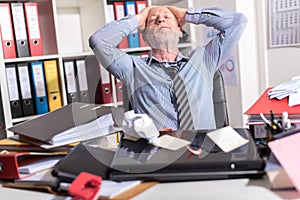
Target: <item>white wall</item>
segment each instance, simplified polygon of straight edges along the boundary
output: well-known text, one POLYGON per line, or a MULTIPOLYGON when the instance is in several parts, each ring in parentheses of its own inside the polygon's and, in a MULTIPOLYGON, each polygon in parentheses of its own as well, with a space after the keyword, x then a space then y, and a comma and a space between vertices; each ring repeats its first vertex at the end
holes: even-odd
MULTIPOLYGON (((244 32, 240 40, 236 51, 233 55, 237 56, 239 68, 238 75, 239 84, 235 87, 231 86, 227 86, 226 89, 228 100, 228 104, 230 123, 233 127, 237 127, 246 126, 247 121, 246 116, 242 114, 252 105, 266 88, 275 86, 281 83, 289 80, 294 76, 300 75, 300 47, 268 48, 268 0, 228 0, 224 1, 220 0, 212 0, 208 1, 204 0, 193 0, 195 7, 208 7, 215 6, 237 11, 245 14, 248 20, 248 23, 244 32)), ((197 42, 201 42, 201 37, 203 37, 203 30, 197 26, 197 42)))

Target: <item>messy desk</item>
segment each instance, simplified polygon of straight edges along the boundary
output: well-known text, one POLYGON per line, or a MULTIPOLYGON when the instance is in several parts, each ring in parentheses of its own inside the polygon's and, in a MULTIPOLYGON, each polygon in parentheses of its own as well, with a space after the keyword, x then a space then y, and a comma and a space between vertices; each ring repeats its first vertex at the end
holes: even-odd
MULTIPOLYGON (((120 129, 116 128, 121 124, 120 119, 116 116, 117 110, 114 110, 114 115, 110 116, 112 120, 104 126, 99 126, 100 133, 104 130, 110 134, 105 134, 95 138, 85 137, 90 135, 89 129, 80 129, 78 136, 67 140, 75 143, 62 146, 47 146, 39 147, 24 143, 22 147, 27 147, 29 154, 21 151, 13 153, 2 151, 0 156, 1 168, 0 176, 3 187, 0 188, 0 194, 8 198, 33 199, 65 199, 75 197, 86 199, 100 198, 105 199, 144 199, 164 197, 172 191, 172 199, 181 199, 185 197, 199 199, 197 193, 201 192, 201 197, 212 198, 216 199, 221 197, 233 199, 241 199, 246 195, 252 198, 269 199, 300 199, 297 189, 298 179, 297 174, 291 174, 294 166, 298 166, 300 162, 296 159, 292 162, 286 156, 285 145, 289 146, 288 153, 292 154, 293 149, 300 140, 299 134, 292 134, 288 137, 269 141, 269 151, 257 151, 257 145, 252 133, 248 129, 227 127, 214 130, 182 131, 163 131, 154 139, 150 137, 139 138, 124 134, 120 129), (43 160, 39 157, 59 156, 63 156, 50 167, 39 172, 25 175, 20 172, 19 166, 27 160, 43 160), (281 186, 278 186, 277 175, 283 171, 282 166, 286 171, 286 175, 280 177, 281 186), (275 163, 278 167, 278 159, 282 165, 274 171, 275 163), (275 155, 277 162, 271 163, 275 155), (289 190, 277 190, 282 187, 289 190), (261 153, 271 153, 266 156, 261 153), (92 196, 84 196, 89 193, 92 196), (45 150, 41 154, 41 149, 45 150)), ((98 119, 107 114, 106 108, 99 107, 101 111, 96 114, 95 120, 82 123, 87 128, 86 124, 99 122, 98 119)), ((13 127, 22 135, 22 126, 28 127, 26 123, 13 127)), ((39 120, 49 117, 52 113, 37 118, 27 123, 35 123, 39 120)), ((69 106, 64 106, 56 114, 67 113, 69 106)), ((0 145, 2 150, 6 147, 1 140, 0 145)), ((89 111, 80 111, 91 117, 89 111)), ((67 128, 75 127, 75 123, 67 128)), ((7 143, 13 139, 5 139, 7 143)), ((33 164, 28 169, 33 168, 33 164)), ((14 142, 18 141, 14 138, 14 142)))

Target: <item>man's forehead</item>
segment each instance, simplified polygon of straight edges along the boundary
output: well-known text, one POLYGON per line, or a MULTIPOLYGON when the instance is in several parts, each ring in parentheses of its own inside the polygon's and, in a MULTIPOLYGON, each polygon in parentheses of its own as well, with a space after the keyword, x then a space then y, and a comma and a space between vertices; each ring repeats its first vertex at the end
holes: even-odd
POLYGON ((160 13, 169 14, 169 13, 172 14, 172 12, 167 8, 162 6, 158 6, 160 7, 157 7, 150 9, 148 16, 154 16, 160 13))

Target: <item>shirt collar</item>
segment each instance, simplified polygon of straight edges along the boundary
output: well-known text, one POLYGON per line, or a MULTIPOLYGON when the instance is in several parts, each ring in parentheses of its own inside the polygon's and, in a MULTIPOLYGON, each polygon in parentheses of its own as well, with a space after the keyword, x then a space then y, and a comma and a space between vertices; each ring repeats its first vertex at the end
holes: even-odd
MULTIPOLYGON (((185 56, 180 52, 179 52, 174 62, 167 62, 170 63, 177 63, 181 61, 184 63, 188 62, 189 60, 189 58, 185 56)), ((161 62, 159 61, 151 54, 148 59, 148 65, 150 65, 152 63, 167 63, 165 62, 161 62)), ((180 67, 181 69, 181 66, 180 67)))

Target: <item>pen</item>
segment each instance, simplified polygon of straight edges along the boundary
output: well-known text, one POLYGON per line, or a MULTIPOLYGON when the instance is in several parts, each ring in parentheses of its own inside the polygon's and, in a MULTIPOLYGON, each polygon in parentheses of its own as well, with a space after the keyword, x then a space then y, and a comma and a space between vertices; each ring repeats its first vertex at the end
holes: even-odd
POLYGON ((284 130, 287 130, 291 128, 291 122, 289 118, 288 120, 288 112, 284 111, 282 114, 282 125, 284 130))

